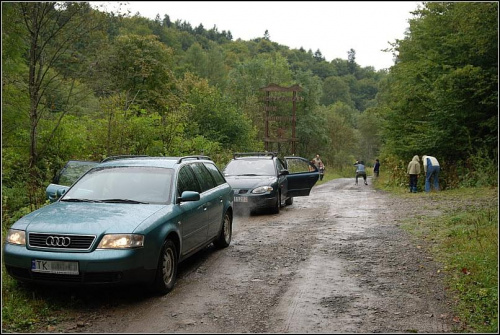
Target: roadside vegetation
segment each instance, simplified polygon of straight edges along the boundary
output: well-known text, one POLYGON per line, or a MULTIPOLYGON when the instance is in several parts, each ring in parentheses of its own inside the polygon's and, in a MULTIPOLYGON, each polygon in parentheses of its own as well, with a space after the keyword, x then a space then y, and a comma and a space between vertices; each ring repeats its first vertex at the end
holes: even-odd
POLYGON ((421 215, 411 216, 405 219, 402 228, 413 234, 420 243, 427 246, 427 250, 442 267, 445 277, 446 287, 454 312, 454 320, 458 332, 475 333, 498 333, 498 194, 498 186, 463 187, 439 192, 420 192, 416 194, 408 192, 408 187, 394 186, 392 176, 382 172, 380 177, 375 183, 376 187, 412 202, 412 206, 422 206, 421 215), (434 210, 443 214, 437 216, 433 215, 434 210))

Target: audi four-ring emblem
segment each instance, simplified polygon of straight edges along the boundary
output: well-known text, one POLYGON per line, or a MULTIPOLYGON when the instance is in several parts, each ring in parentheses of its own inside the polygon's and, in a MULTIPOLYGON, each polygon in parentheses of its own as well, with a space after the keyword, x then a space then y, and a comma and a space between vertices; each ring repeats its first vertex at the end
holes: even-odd
POLYGON ((46 245, 50 247, 68 247, 70 244, 71 240, 69 237, 55 236, 48 236, 46 240, 46 245))

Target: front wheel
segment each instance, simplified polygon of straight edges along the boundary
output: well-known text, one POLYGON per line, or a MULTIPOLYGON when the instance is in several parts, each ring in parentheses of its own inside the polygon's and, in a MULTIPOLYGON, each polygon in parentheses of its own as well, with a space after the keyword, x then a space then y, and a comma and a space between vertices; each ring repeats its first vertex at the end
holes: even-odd
POLYGON ((176 281, 178 260, 177 255, 177 250, 175 245, 172 240, 168 239, 163 244, 158 264, 157 272, 155 282, 155 289, 158 293, 162 294, 166 294, 172 290, 176 281))
POLYGON ((271 213, 274 214, 279 214, 281 205, 281 195, 278 191, 276 199, 274 206, 271 209, 271 213))
POLYGON ((219 248, 223 248, 228 247, 231 241, 232 233, 232 215, 228 212, 226 212, 223 219, 221 231, 219 237, 214 241, 214 245, 219 248))

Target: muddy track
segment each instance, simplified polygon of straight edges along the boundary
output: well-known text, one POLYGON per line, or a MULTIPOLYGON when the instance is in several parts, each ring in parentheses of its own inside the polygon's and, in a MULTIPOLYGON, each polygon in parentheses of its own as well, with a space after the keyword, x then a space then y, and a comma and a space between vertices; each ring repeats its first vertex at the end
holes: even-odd
POLYGON ((177 284, 172 292, 160 298, 133 288, 105 291, 79 291, 73 294, 88 301, 88 309, 74 311, 75 317, 48 329, 53 332, 134 333, 318 333, 415 332, 440 333, 453 331, 452 315, 438 266, 419 243, 401 229, 398 224, 414 209, 410 201, 403 201, 364 185, 354 186, 354 179, 338 179, 313 188, 311 196, 295 198, 293 205, 283 208, 278 215, 265 214, 235 217, 232 243, 228 248, 220 250, 210 247, 180 266, 177 284))

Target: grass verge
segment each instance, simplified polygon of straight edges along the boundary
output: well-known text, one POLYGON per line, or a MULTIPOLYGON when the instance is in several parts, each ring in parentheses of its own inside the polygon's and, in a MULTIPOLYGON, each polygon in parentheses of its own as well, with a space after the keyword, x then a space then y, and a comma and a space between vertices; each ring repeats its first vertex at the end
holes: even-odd
POLYGON ((420 239, 429 242, 430 247, 429 251, 435 260, 442 265, 448 292, 453 304, 457 332, 492 333, 498 333, 498 188, 463 188, 430 193, 410 194, 406 188, 395 188, 387 187, 383 178, 375 182, 376 187, 404 199, 414 202, 414 206, 422 206, 424 215, 419 215, 406 219, 401 227, 420 239), (443 214, 436 216, 429 216, 437 211, 443 214))

